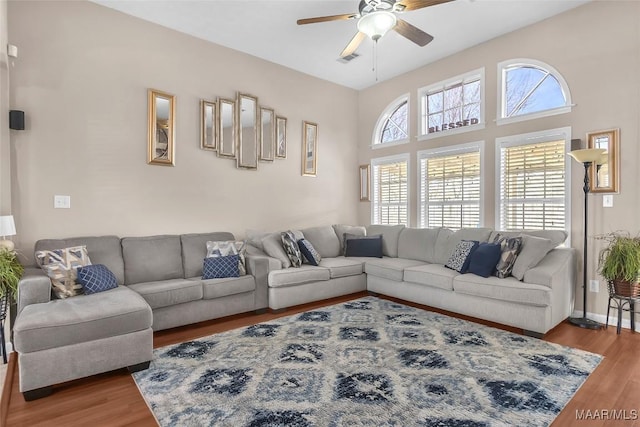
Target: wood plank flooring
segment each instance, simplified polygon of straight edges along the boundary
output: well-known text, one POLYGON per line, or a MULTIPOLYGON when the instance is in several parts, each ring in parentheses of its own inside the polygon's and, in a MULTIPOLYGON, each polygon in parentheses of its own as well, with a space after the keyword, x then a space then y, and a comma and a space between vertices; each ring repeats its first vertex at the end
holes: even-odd
MULTIPOLYGON (((156 426, 156 422, 130 375, 124 369, 62 384, 55 387, 53 396, 26 403, 19 391, 16 354, 12 352, 5 387, 0 405, 0 425, 12 426, 92 426, 156 426)), ((552 427, 577 426, 621 426, 640 427, 640 333, 623 330, 621 335, 616 335, 614 326, 598 331, 581 329, 563 322, 545 336, 544 340, 604 355, 603 361, 553 423, 552 427), (577 419, 577 413, 581 411, 591 419, 577 419), (612 417, 612 410, 627 412, 618 412, 612 417)), ((158 332, 154 336, 154 347, 160 347, 225 331, 364 296, 365 292, 288 309, 280 313, 246 314, 158 332)), ((510 328, 403 301, 395 301, 516 332, 520 331, 510 328)))

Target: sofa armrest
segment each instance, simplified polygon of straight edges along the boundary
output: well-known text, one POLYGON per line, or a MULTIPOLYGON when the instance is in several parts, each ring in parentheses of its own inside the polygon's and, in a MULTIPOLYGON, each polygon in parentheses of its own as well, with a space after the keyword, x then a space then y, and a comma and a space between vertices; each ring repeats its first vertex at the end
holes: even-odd
POLYGON ((258 310, 268 306, 268 275, 271 270, 281 269, 281 261, 266 256, 258 255, 246 255, 245 259, 246 263, 247 273, 255 277, 256 289, 255 309, 258 310))
POLYGON ((526 271, 522 282, 537 284, 552 288, 554 285, 564 283, 567 285, 573 285, 565 282, 566 275, 568 268, 572 273, 575 269, 575 250, 572 248, 556 248, 551 251, 534 267, 526 271))
POLYGON ((23 275, 18 284, 17 301, 17 315, 28 305, 32 304, 45 303, 51 301, 51 281, 44 271, 39 268, 26 268, 23 275))

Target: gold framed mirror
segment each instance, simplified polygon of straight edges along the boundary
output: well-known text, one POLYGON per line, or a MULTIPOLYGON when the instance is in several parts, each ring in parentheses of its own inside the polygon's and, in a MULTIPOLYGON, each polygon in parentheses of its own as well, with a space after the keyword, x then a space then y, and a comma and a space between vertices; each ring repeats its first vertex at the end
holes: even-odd
POLYGON ((286 131, 287 124, 287 120, 285 117, 277 116, 276 119, 276 140, 275 157, 282 159, 286 158, 287 150, 287 129, 286 131))
POLYGON ((205 150, 210 150, 214 151, 217 150, 217 136, 216 103, 211 101, 201 100, 200 104, 201 108, 201 112, 200 116, 201 120, 201 148, 205 150))
POLYGON ((317 143, 318 133, 317 124, 311 122, 303 121, 303 136, 302 159, 302 176, 311 176, 315 177, 317 173, 317 143))
POLYGON ((274 110, 264 107, 260 107, 260 154, 259 161, 273 161, 275 156, 275 140, 276 136, 275 129, 276 128, 274 120, 275 116, 274 110))
POLYGON ((360 201, 370 201, 370 164, 364 165, 359 165, 360 185, 360 201))
POLYGON ((147 164, 159 165, 174 166, 175 134, 175 96, 167 93, 152 89, 148 89, 148 155, 147 164))
POLYGON ((618 154, 619 146, 619 129, 605 130, 587 133, 587 148, 593 148, 606 150, 598 161, 595 162, 590 169, 590 191, 596 193, 617 193, 619 190, 618 186, 619 180, 619 158, 618 154))
POLYGON ((236 159, 236 101, 222 98, 218 98, 218 106, 217 110, 218 124, 218 157, 236 159))
POLYGON ((257 97, 242 93, 238 93, 237 98, 236 126, 237 130, 237 167, 245 169, 257 169, 258 163, 258 130, 259 114, 258 101, 257 97))

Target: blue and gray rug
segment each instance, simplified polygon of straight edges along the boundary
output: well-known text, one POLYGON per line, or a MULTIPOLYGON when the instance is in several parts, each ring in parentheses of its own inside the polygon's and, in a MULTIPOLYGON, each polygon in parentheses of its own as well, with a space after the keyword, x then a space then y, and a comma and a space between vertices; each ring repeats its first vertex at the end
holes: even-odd
POLYGON ((155 350, 151 368, 134 374, 134 379, 161 426, 465 426, 548 426, 600 362, 601 356, 557 345, 373 297, 361 299, 303 313, 155 350))

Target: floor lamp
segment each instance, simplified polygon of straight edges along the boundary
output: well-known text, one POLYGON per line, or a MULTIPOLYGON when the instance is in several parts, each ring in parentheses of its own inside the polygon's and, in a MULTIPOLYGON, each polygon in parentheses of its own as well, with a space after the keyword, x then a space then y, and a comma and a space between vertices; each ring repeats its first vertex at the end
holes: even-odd
POLYGON ((584 184, 583 188, 584 194, 584 230, 583 253, 583 317, 573 317, 569 318, 569 322, 576 326, 589 329, 598 329, 602 328, 602 324, 586 317, 587 311, 587 248, 588 202, 588 195, 590 188, 589 170, 593 163, 597 162, 606 150, 602 149, 581 149, 575 150, 568 153, 573 158, 584 165, 584 184))

